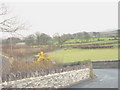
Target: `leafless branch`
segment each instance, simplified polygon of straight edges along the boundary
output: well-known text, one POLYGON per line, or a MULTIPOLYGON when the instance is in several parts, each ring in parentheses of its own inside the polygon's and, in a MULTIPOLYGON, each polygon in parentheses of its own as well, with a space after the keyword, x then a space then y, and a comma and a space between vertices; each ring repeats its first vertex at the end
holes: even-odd
MULTIPOLYGON (((2 21, 0 21, 0 32, 14 33, 20 30, 24 30, 28 28, 25 27, 25 23, 20 24, 17 20, 16 17, 13 17, 5 19, 2 21)), ((8 11, 4 4, 2 4, 0 10, 0 15, 4 15, 5 16, 6 15, 8 11)))
POLYGON ((5 4, 1 4, 0 11, 0 17, 2 15, 6 15, 8 13, 7 6, 6 8, 5 4))

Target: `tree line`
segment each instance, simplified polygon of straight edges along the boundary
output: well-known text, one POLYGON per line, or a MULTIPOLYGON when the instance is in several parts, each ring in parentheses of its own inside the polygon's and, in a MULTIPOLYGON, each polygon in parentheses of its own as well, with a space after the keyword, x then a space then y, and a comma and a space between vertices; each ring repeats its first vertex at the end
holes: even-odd
POLYGON ((23 42, 27 45, 31 45, 29 46, 34 45, 62 45, 67 41, 71 39, 78 39, 83 40, 87 42, 92 38, 95 39, 93 38, 98 38, 99 40, 100 36, 100 33, 98 32, 94 32, 90 33, 86 32, 82 32, 71 34, 65 34, 59 35, 61 34, 57 33, 52 36, 48 35, 48 34, 36 32, 37 33, 31 34, 27 36, 22 39, 15 37, 11 37, 6 39, 2 41, 3 44, 7 44, 11 43, 11 39, 12 40, 12 44, 17 44, 15 43, 23 42))

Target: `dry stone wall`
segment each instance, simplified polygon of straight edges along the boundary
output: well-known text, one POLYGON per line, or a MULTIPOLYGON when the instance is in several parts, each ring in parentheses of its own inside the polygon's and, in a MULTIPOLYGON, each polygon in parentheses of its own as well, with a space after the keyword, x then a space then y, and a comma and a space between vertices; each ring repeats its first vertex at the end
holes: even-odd
POLYGON ((57 73, 45 75, 46 76, 42 76, 27 78, 19 80, 12 81, 6 82, 5 82, 1 84, 0 85, 2 88, 57 88, 66 87, 73 84, 77 83, 84 80, 90 79, 90 77, 91 69, 87 67, 86 68, 74 70, 70 71, 57 73))
POLYGON ((91 64, 87 64, 85 65, 78 65, 72 66, 62 67, 58 67, 49 69, 45 69, 34 71, 29 71, 19 72, 15 72, 9 73, 4 75, 3 73, 2 78, 2 82, 3 82, 7 81, 5 82, 12 81, 13 81, 21 79, 33 77, 44 76, 49 74, 60 73, 74 70, 77 70, 89 67, 91 66, 91 64))

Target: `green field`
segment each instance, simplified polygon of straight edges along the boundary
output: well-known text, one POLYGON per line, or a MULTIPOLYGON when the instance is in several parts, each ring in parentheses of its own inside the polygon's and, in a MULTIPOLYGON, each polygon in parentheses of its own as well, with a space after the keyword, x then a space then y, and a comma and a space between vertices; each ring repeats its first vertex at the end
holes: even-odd
MULTIPOLYGON (((86 40, 82 39, 83 40, 79 39, 72 39, 67 41, 63 44, 64 46, 73 45, 82 45, 93 44, 97 44, 106 43, 104 44, 108 43, 118 42, 118 38, 114 39, 115 38, 109 38, 105 37, 107 38, 99 38, 99 41, 98 38, 94 38, 93 40, 93 38, 89 39, 90 40, 86 42, 86 40)), ((113 43, 112 45, 114 45, 113 43)), ((111 44, 109 44, 109 45, 110 45, 111 44)), ((116 45, 116 44, 115 43, 115 45, 116 45)))
POLYGON ((94 44, 107 43, 118 42, 118 40, 109 40, 107 41, 95 41, 83 43, 73 43, 69 44, 65 43, 64 45, 81 45, 90 44, 94 44))
MULTIPOLYGON (((68 42, 66 43, 73 42, 82 42, 87 40, 81 39, 71 39, 65 42, 68 42)), ((113 38, 109 38, 105 37, 107 38, 99 38, 100 40, 109 41, 109 40, 112 41, 109 39, 115 39, 113 38)), ((98 41, 98 38, 93 38, 95 39, 92 38, 88 40, 91 42, 98 41)), ((111 40, 113 41, 115 40, 111 40)), ((117 37, 117 39, 118 39, 118 38, 117 37)))
POLYGON ((92 61, 105 61, 118 60, 118 49, 116 48, 113 48, 109 49, 75 49, 65 50, 55 53, 50 54, 50 56, 52 59, 52 60, 63 63, 68 63, 73 62, 86 60, 90 59, 92 61))

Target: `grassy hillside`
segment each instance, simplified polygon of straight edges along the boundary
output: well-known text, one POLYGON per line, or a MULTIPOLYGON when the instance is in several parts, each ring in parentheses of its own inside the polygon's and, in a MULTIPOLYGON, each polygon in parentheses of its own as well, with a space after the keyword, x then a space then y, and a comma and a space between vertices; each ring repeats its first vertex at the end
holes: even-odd
POLYGON ((118 49, 116 48, 113 48, 109 49, 76 49, 64 50, 57 53, 53 53, 49 56, 53 59, 52 60, 58 61, 56 62, 66 63, 79 61, 88 60, 89 59, 93 61, 107 61, 114 60, 118 60, 118 49))
MULTIPOLYGON (((72 39, 65 42, 82 42, 86 40, 78 39, 72 39)), ((111 39, 111 40, 115 38, 105 37, 107 38, 99 38, 101 40, 107 41, 111 39)), ((91 38, 91 39, 88 40, 90 41, 98 41, 98 38, 91 38)))
POLYGON ((113 38, 101 38, 100 37, 99 42, 97 38, 93 39, 90 39, 87 43, 85 40, 73 39, 69 40, 64 43, 64 45, 79 45, 92 44, 96 44, 107 43, 111 43, 118 42, 117 38, 116 40, 113 38))

